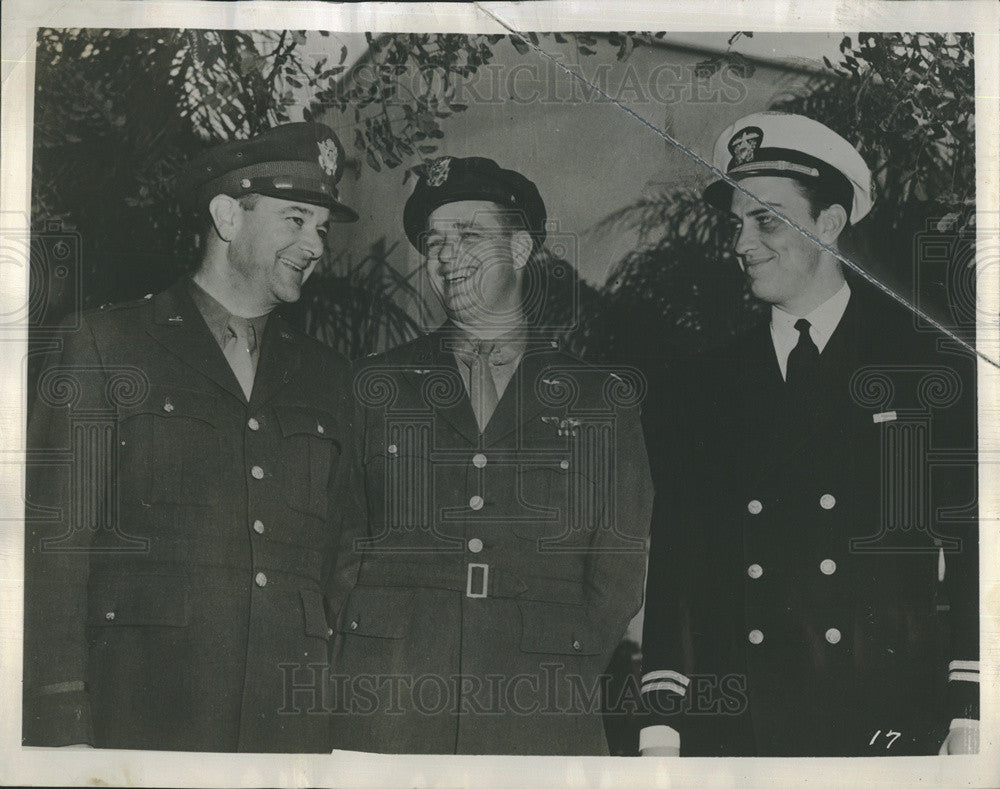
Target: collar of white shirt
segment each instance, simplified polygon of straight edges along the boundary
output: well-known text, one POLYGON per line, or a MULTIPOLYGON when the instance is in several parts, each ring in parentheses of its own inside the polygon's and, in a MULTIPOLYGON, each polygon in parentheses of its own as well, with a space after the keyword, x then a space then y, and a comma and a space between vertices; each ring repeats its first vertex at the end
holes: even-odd
POLYGON ((772 305, 770 328, 771 335, 782 378, 785 379, 788 356, 798 342, 799 334, 794 324, 803 317, 810 322, 810 335, 821 354, 831 336, 841 320, 846 309, 851 293, 846 280, 842 287, 830 298, 807 315, 803 316, 796 316, 772 305))

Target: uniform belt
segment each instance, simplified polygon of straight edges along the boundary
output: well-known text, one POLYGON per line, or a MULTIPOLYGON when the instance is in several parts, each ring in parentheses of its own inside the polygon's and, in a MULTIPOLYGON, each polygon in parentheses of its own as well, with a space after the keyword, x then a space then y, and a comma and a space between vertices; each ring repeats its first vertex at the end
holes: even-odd
POLYGON ((412 562, 374 562, 363 564, 358 577, 358 584, 372 586, 398 586, 440 589, 457 592, 472 598, 513 598, 570 604, 582 602, 582 581, 546 577, 522 576, 501 567, 477 562, 446 565, 423 564, 412 562))

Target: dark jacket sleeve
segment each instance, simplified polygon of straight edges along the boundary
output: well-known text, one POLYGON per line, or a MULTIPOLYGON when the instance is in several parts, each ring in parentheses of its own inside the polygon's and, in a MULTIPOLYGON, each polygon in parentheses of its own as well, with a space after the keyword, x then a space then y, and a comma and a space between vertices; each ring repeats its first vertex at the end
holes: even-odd
POLYGON ((355 549, 355 542, 367 534, 368 522, 363 486, 362 447, 363 415, 354 396, 353 382, 355 371, 353 365, 343 364, 337 375, 340 384, 336 404, 339 417, 343 426, 343 440, 337 468, 330 482, 328 522, 335 533, 334 547, 328 562, 326 593, 329 610, 328 620, 335 629, 345 602, 356 582, 360 564, 360 555, 355 549))
POLYGON ((85 320, 82 330, 66 333, 63 352, 53 354, 43 363, 27 435, 25 542, 24 696, 22 740, 24 744, 58 746, 93 742, 90 709, 85 683, 87 652, 85 633, 87 609, 88 551, 96 530, 110 527, 106 505, 111 499, 109 415, 113 413, 106 396, 106 381, 94 336, 85 320))
POLYGON ((644 426, 655 490, 646 591, 642 649, 642 697, 644 709, 643 726, 668 725, 679 731, 683 728, 682 708, 692 672, 694 659, 691 638, 689 596, 696 585, 696 577, 702 562, 694 554, 697 546, 688 544, 690 518, 685 505, 689 497, 687 474, 691 457, 691 441, 695 432, 688 411, 682 407, 686 397, 682 386, 683 376, 675 366, 651 379, 651 400, 655 408, 648 406, 644 412, 644 426))
POLYGON ((968 354, 949 354, 940 358, 950 359, 961 383, 959 397, 940 418, 945 420, 945 436, 938 438, 969 461, 961 465, 960 478, 951 478, 942 494, 948 503, 972 502, 965 510, 939 520, 939 529, 944 539, 954 541, 953 548, 941 552, 939 570, 944 572, 944 590, 948 601, 951 638, 948 671, 948 713, 951 718, 979 718, 979 602, 978 458, 977 453, 978 420, 975 358, 968 354))
POLYGON ((623 637, 631 619, 641 609, 647 557, 647 548, 653 495, 646 449, 643 440, 638 407, 619 409, 617 413, 613 466, 615 473, 614 500, 604 507, 604 520, 597 524, 587 557, 584 594, 598 651, 609 659, 623 637))

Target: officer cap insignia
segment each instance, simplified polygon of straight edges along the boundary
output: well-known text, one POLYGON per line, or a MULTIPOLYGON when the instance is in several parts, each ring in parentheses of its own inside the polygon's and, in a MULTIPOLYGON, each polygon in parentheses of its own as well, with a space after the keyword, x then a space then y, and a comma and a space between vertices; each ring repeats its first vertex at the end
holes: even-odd
POLYGON ((734 165, 744 164, 753 161, 757 150, 762 142, 763 132, 759 127, 749 126, 742 129, 732 136, 728 144, 728 148, 734 159, 734 165))
POLYGON ((335 176, 337 171, 338 151, 336 144, 331 138, 327 138, 317 143, 319 153, 318 158, 319 164, 326 173, 331 176, 335 176))
POLYGON ((447 181, 449 173, 451 161, 451 157, 442 157, 437 159, 428 166, 426 181, 427 185, 431 187, 440 187, 447 181))
POLYGON ((339 202, 337 186, 343 165, 343 149, 333 129, 322 123, 296 122, 279 125, 263 131, 251 138, 231 141, 213 147, 191 161, 179 177, 176 188, 183 200, 193 208, 205 208, 216 195, 223 194, 236 198, 253 193, 284 200, 326 207, 331 211, 331 221, 355 221, 358 217, 354 210, 339 202))

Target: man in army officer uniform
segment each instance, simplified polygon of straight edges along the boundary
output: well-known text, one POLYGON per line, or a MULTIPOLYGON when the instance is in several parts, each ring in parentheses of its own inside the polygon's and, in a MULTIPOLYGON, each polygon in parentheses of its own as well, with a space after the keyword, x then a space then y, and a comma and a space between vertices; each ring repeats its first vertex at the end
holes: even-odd
POLYGON ((871 173, 856 149, 829 128, 802 116, 759 112, 724 130, 715 147, 714 165, 739 185, 720 180, 707 187, 705 198, 741 223, 735 247, 754 295, 770 306, 770 318, 722 351, 666 369, 664 385, 653 388, 663 406, 646 422, 658 504, 654 519, 643 640, 643 697, 650 714, 640 742, 645 755, 809 756, 910 755, 970 751, 978 733, 978 640, 975 358, 938 332, 917 330, 913 314, 859 278, 847 279, 836 256, 848 228, 871 209, 871 173))
POLYGON ((515 754, 607 754, 600 707, 601 676, 640 604, 652 494, 637 410, 642 386, 633 370, 590 366, 563 352, 542 329, 531 326, 525 305, 538 302, 537 256, 545 237, 545 206, 532 181, 485 158, 444 158, 427 167, 405 206, 403 222, 408 238, 425 256, 426 271, 441 297, 449 319, 438 330, 362 364, 355 378, 370 529, 356 545, 360 574, 344 610, 334 668, 337 747, 377 752, 515 754))
POLYGON ((271 311, 300 297, 300 289, 322 256, 329 224, 357 219, 336 197, 343 152, 331 129, 319 124, 297 122, 212 149, 189 165, 180 190, 204 216, 206 231, 199 270, 160 294, 83 315, 80 329, 66 335, 62 352, 42 372, 28 441, 33 458, 27 486, 24 744, 223 751, 327 752, 332 748, 328 715, 286 692, 292 685, 322 686, 340 593, 335 570, 338 540, 350 508, 344 490, 348 473, 348 366, 336 353, 299 332, 271 311))

